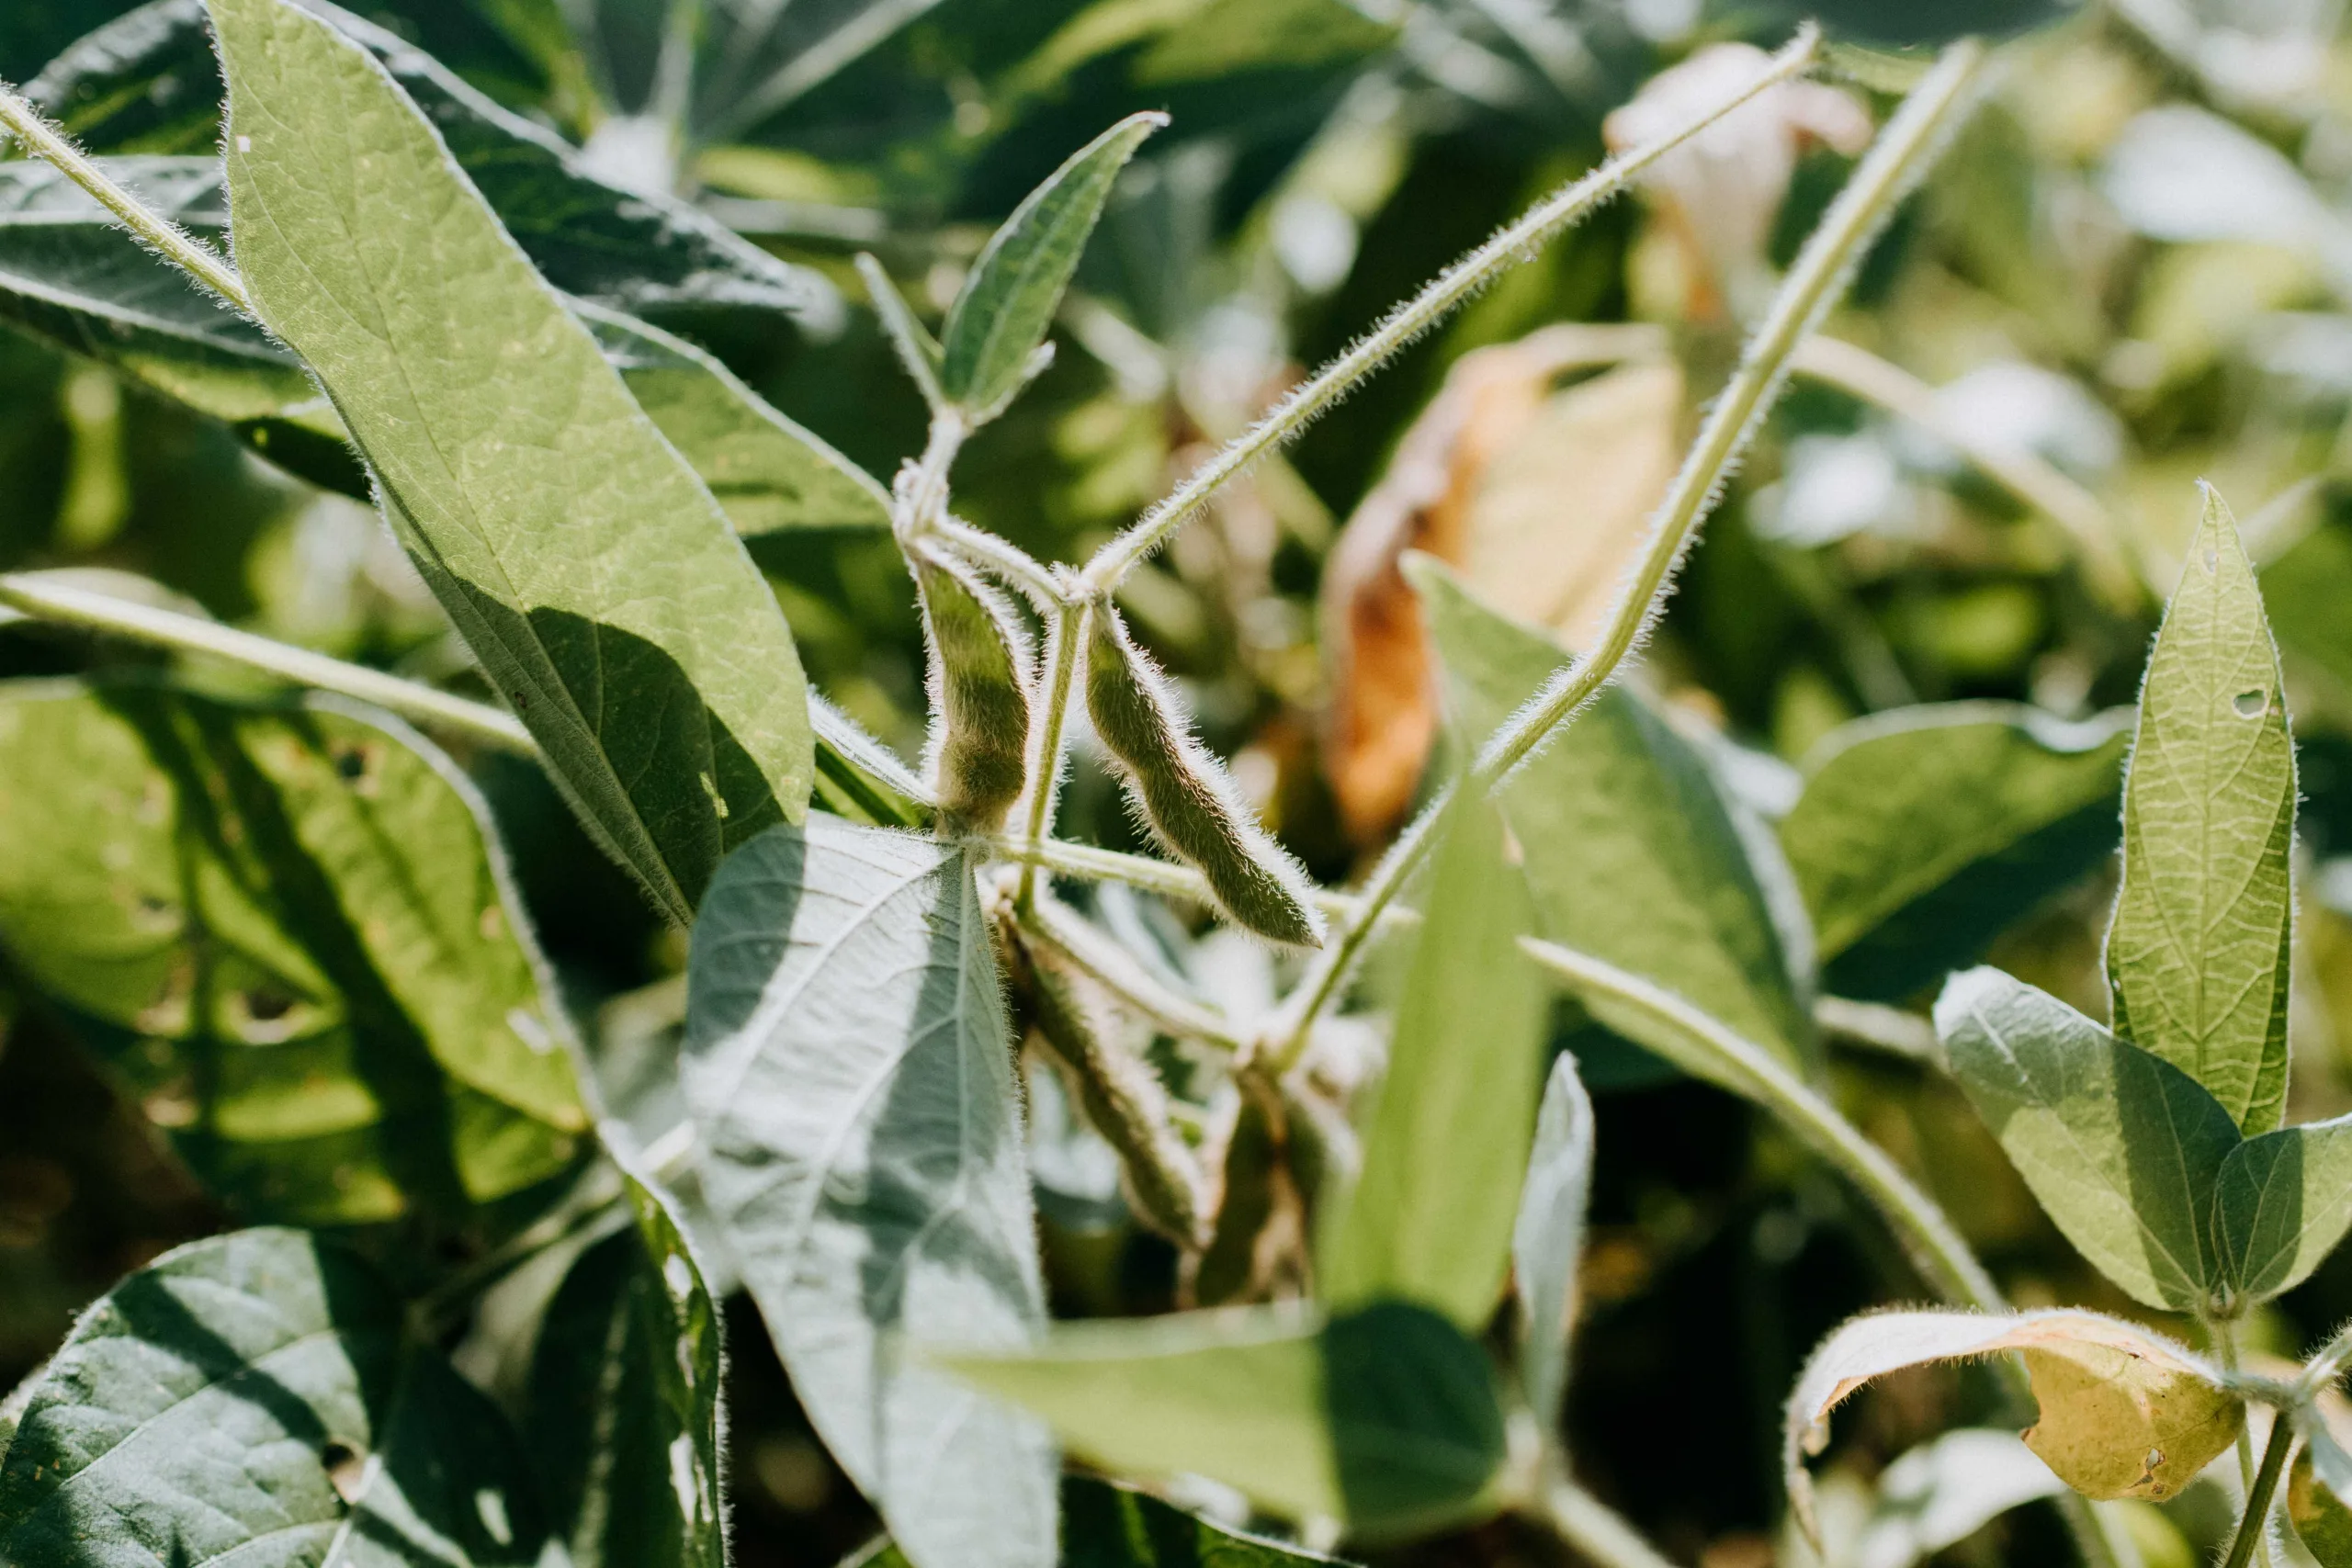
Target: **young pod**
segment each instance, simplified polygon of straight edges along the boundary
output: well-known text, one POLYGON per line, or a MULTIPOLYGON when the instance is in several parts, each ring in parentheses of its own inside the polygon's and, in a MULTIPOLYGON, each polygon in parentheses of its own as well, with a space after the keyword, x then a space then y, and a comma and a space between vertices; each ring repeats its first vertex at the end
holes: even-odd
POLYGON ((1086 691, 1090 715, 1102 742, 1121 764, 1131 794, 1157 836, 1172 853, 1202 872, 1223 909, 1241 926, 1279 942, 1319 946, 1323 926, 1299 867, 1253 822, 1223 769, 1195 739, 1164 677, 1136 648, 1114 608, 1104 603, 1091 610, 1086 691))
POLYGON ((994 829, 1022 790, 1031 709, 1031 652, 1023 626, 1005 597, 944 553, 917 543, 908 553, 922 603, 928 653, 928 682, 933 716, 931 765, 942 813, 952 827, 994 829))
POLYGON ((1049 943, 1022 940, 1029 974, 1032 1021, 1062 1071, 1088 1122, 1120 1156, 1124 1191, 1138 1220, 1189 1252, 1202 1241, 1203 1210, 1196 1161, 1169 1122, 1167 1092, 1149 1066, 1121 1036, 1131 1033, 1101 987, 1068 963, 1049 943))

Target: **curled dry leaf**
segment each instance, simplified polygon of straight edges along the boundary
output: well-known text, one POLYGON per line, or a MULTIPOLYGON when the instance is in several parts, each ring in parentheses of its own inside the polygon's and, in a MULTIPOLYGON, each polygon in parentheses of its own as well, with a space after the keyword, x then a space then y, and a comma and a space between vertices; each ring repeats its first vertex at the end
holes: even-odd
POLYGON ((1353 514, 1326 569, 1323 610, 1332 682, 1326 757, 1349 834, 1363 845, 1383 840, 1410 807, 1437 725, 1435 667, 1418 603, 1397 566, 1407 549, 1420 549, 1457 568, 1482 599, 1514 616, 1555 629, 1571 649, 1588 643, 1614 602, 1648 517, 1672 479, 1684 400, 1682 373, 1664 354, 1664 338, 1649 327, 1567 325, 1547 328, 1516 343, 1474 351, 1453 366, 1441 392, 1407 434, 1387 472, 1353 514), (1567 371, 1622 361, 1615 368, 1563 389, 1555 384, 1567 371))
POLYGON ((919 591, 926 635, 932 712, 935 715, 931 769, 942 811, 951 823, 984 830, 997 827, 1023 789, 1031 708, 1030 673, 1034 659, 1023 624, 1003 595, 944 553, 918 544, 907 552, 919 591))
POLYGON ((1995 1315, 1941 1312, 1895 1312, 1849 1321, 1817 1348, 1792 1390, 1786 1415, 1783 1457, 1791 1504, 1807 1535, 1819 1545, 1819 1529, 1804 1456, 1826 1447, 1829 1415, 1845 1398, 1876 1378, 1910 1366, 2020 1351, 2041 1414, 2023 1435, 2027 1444, 2064 1482, 2088 1497, 2161 1500, 2174 1495, 2234 1440, 2245 1420, 2242 1402, 2223 1390, 2221 1373, 2186 1349, 2132 1323, 2080 1311, 2056 1310, 1995 1315))
POLYGON ((1324 926, 1303 872, 1256 823, 1224 769, 1195 739, 1173 690, 1133 641, 1115 609, 1104 603, 1090 611, 1090 648, 1085 684, 1089 713, 1103 743, 1122 765, 1130 792, 1156 835, 1170 852, 1203 873, 1223 910, 1241 926, 1276 942, 1308 947, 1320 945, 1324 926))
MULTIPOLYGON (((1657 162, 1646 186, 1670 232, 1697 262, 1687 312, 1695 318, 1720 316, 1725 304, 1743 316, 1770 290, 1768 243, 1803 148, 1817 143, 1851 156, 1869 141, 1872 127, 1868 112, 1851 94, 1825 84, 1799 81, 1776 85, 1720 118, 1657 162)), ((1635 97, 1606 117, 1603 136, 1612 152, 1641 145, 1689 118, 1695 107, 1720 100, 1727 85, 1752 78, 1769 61, 1764 51, 1746 43, 1720 43, 1702 50, 1649 81, 1635 97)))

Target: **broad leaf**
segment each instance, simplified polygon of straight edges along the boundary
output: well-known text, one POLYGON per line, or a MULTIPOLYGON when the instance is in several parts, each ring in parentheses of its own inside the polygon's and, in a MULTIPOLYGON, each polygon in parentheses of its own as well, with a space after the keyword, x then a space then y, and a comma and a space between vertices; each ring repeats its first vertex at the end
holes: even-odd
POLYGON ((1042 1348, 1018 1356, 958 1356, 947 1363, 968 1381, 1044 1415, 1073 1451, 1115 1473, 1157 1479, 1193 1473, 1228 1483, 1268 1510, 1295 1518, 1335 1517, 1354 1536, 1375 1540, 1430 1531, 1476 1516, 1505 1454, 1502 1421, 1486 1356, 1446 1320, 1424 1309, 1393 1302, 1328 1320, 1306 1308, 1240 1308, 1141 1321, 1076 1324, 1058 1328, 1042 1348))
POLYGON ((404 1344, 403 1304, 390 1284, 355 1256, 303 1232, 259 1228, 209 1239, 173 1251, 123 1282, 83 1316, 36 1386, 0 1471, 0 1556, 19 1568, 62 1568, 96 1562, 427 1562, 451 1568, 538 1562, 547 1538, 536 1498, 503 1416, 429 1350, 404 1344))
POLYGON ((1336 1310, 1386 1297, 1419 1301, 1475 1335, 1489 1321, 1508 1274, 1517 1185, 1527 1167, 1542 1065, 1546 989, 1515 945, 1530 920, 1523 882, 1504 861, 1500 821, 1487 803, 1473 798, 1450 810, 1419 941, 1396 1007, 1385 1075, 1372 1100, 1360 1172, 1351 1192, 1327 1213, 1317 1258, 1318 1291, 1336 1310))
POLYGON ((152 687, 22 683, 0 689, 0 935, 18 973, 64 1010, 200 1177, 248 1214, 322 1224, 385 1220, 418 1205, 452 1213, 556 1177, 570 1166, 588 1124, 560 1040, 567 1024, 546 980, 479 798, 450 762, 404 727, 337 707, 246 709, 152 687))
POLYGON ((2125 794, 2122 884, 2107 943, 2116 1033, 2177 1065, 2204 1085, 2249 1134, 2278 1125, 2286 1099, 2289 967, 2292 919, 2290 864, 2296 799, 2295 765, 2278 657, 2251 568, 2226 505, 2208 488, 2204 512, 2149 662, 2125 794))
POLYGON ((2301 1283, 2331 1253, 2352 1224, 2352 1117, 2279 1129, 2247 1140, 2232 1150, 2222 1167, 2214 1204, 2215 1226, 2234 1291, 2259 1302, 2301 1283))
POLYGON ((2286 1511, 2294 1525, 2297 1537, 2322 1568, 2352 1568, 2352 1510, 2319 1478, 2311 1450, 2307 1447, 2295 1457, 2285 1492, 2286 1511))
POLYGON ((2062 1493, 2065 1485, 2013 1431, 1964 1427, 1947 1431, 1902 1453, 1879 1473, 1868 1513, 1845 1542, 1831 1525, 1827 1557, 1851 1568, 1908 1568, 1962 1540, 2009 1509, 2062 1493))
POLYGON ((260 316, 314 368, 380 481, 386 513, 492 681, 537 738, 584 823, 667 915, 683 925, 724 852, 772 823, 804 814, 813 762, 804 686, 788 627, 712 497, 635 405, 619 379, 458 170, 432 129, 376 60, 285 0, 215 0, 212 9, 232 95, 227 162, 236 256, 260 316))
POLYGON ((721 1568, 725 1556, 719 1490, 719 1324, 698 1268, 666 1201, 651 1185, 624 1169, 627 1196, 635 1222, 586 1249, 563 1277, 538 1325, 525 1399, 535 1464, 555 1532, 579 1568, 721 1568))
POLYGON ((684 1074, 690 1113, 706 1151, 703 1188, 817 1430, 922 1568, 1035 1568, 1053 1555, 1055 1460, 1050 1441, 1033 1421, 992 1405, 937 1371, 908 1360, 908 1340, 1012 1349, 1043 1328, 1044 1300, 1000 983, 967 858, 945 843, 812 817, 806 829, 774 829, 729 859, 707 897, 694 937, 684 1074))
MULTIPOLYGON (((1632 692, 1613 686, 1521 769, 1501 797, 1505 818, 1521 849, 1543 936, 1648 979, 1792 1064, 1807 1061, 1815 1050, 1808 1010, 1792 971, 1807 964, 1774 907, 1774 883, 1786 875, 1766 834, 1746 830, 1700 752, 1632 692)), ((1407 561, 1445 667, 1450 721, 1464 747, 1476 748, 1542 685, 1567 657, 1548 637, 1498 616, 1469 597, 1448 572, 1423 556, 1407 561)))
POLYGON ((2226 1283, 2227 1269, 2219 1241, 2208 1232, 2217 1182, 2239 1135, 2227 1111, 2193 1079, 2166 1061, 2117 1038, 2064 1003, 1997 970, 1980 966, 1951 977, 1936 1004, 1935 1022, 1955 1076, 2051 1218, 2082 1254, 2133 1298, 2156 1308, 2200 1311, 2226 1283))
MULTIPOLYGON (((95 200, 46 162, 0 163, 0 314, 232 426, 266 457, 312 481, 365 499, 369 495, 365 470, 347 446, 342 423, 295 359, 257 325, 226 309, 173 266, 137 244, 95 200)), ((879 486, 823 442, 778 412, 709 355, 658 329, 586 299, 571 300, 647 413, 703 479, 745 536, 793 528, 887 526, 888 501, 879 486)), ((218 157, 99 158, 98 167, 159 211, 207 240, 217 238, 228 217, 218 157)))
MULTIPOLYGON (((694 207, 663 194, 626 188, 587 173, 578 153, 548 130, 503 107, 416 45, 322 0, 300 0, 301 6, 374 55, 429 119, 453 157, 556 288, 632 315, 686 330, 735 319, 756 330, 817 308, 833 309, 831 289, 819 277, 763 253, 694 207)), ((162 150, 192 153, 219 145, 220 86, 199 0, 156 0, 93 34, 44 71, 30 90, 85 146, 96 152, 162 150), (161 134, 151 121, 159 97, 169 103, 172 133, 161 134)))
POLYGON ((2114 718, 2069 725, 2031 708, 2005 704, 1959 703, 1894 710, 1842 726, 1808 757, 1804 789, 1778 830, 1813 919, 1826 987, 1838 995, 1896 1001, 1978 960, 1992 939, 2044 898, 2080 879, 2114 852, 2125 738, 2114 718))
POLYGON ((1912 1366, 2018 1351, 2023 1356, 2041 1416, 2024 1436, 2028 1446, 2068 1484, 2092 1497, 2160 1500, 2176 1495, 2233 1441, 2243 1422, 2243 1402, 2222 1387, 2222 1374, 2186 1349, 2132 1323, 2080 1311, 2060 1310, 2001 1314, 1894 1311, 1855 1318, 1818 1346, 1792 1390, 1785 1416, 1783 1465, 1792 1507, 1809 1536, 1820 1542, 1812 1487, 1803 1456, 1826 1448, 1829 1415, 1850 1394, 1880 1376, 1912 1366))
POLYGON ((942 393, 973 418, 985 418, 1017 392, 1027 378, 1082 251, 1107 201, 1116 177, 1146 138, 1168 121, 1164 114, 1148 111, 1125 118, 1073 155, 1023 201, 984 248, 947 315, 940 343, 939 381, 942 393))
POLYGON ((1573 1056, 1564 1052, 1555 1059, 1543 1099, 1513 1235, 1513 1260, 1521 1311, 1521 1376, 1529 1404, 1547 1425, 1559 1419, 1568 1382, 1570 1339, 1577 1311, 1577 1284, 1582 1258, 1593 1153, 1593 1113, 1573 1056))
MULTIPOLYGON (((1291 1564, 1334 1564, 1337 1560, 1296 1547, 1240 1533, 1130 1487, 1072 1474, 1061 1482, 1062 1549, 1058 1560, 1063 1568, 1284 1568, 1291 1564)), ((887 1539, 855 1558, 844 1568, 910 1568, 906 1557, 887 1539)))

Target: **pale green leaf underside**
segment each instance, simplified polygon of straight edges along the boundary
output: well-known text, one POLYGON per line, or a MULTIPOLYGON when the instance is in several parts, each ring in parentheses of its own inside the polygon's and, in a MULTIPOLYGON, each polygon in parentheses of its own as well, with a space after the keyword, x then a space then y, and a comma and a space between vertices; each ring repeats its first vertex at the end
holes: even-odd
POLYGON ((1980 956, 1984 943, 2030 908, 2113 852, 2125 738, 2117 717, 2071 725, 2017 704, 1956 703, 1893 710, 1840 728, 1808 759, 1805 789, 1778 830, 1812 918, 1827 985, 1838 993, 1897 999, 1980 956))
MULTIPOLYGON (((1521 769, 1501 797, 1505 818, 1521 849, 1542 936, 1647 979, 1792 1064, 1806 1060, 1814 1049, 1809 1012, 1792 976, 1790 953, 1750 848, 1702 756, 1632 692, 1613 686, 1521 769)), ((1408 564, 1445 668, 1449 722, 1464 746, 1475 748, 1547 680, 1566 657, 1555 642, 1482 606, 1435 562, 1419 558, 1408 564)))
POLYGON ((372 57, 283 0, 212 0, 232 107, 226 153, 235 257, 261 317, 312 367, 381 483, 388 516, 494 682, 537 739, 591 833, 683 924, 724 852, 769 823, 804 814, 813 751, 799 663, 781 613, 710 495, 639 409, 594 343, 499 225, 420 114, 372 57))
POLYGON ((1327 1217, 1317 1258, 1318 1294, 1337 1311, 1385 1297, 1419 1302, 1476 1334, 1489 1321, 1507 1278, 1517 1193, 1532 1142, 1546 1013, 1544 987, 1515 945, 1532 920, 1523 882, 1503 858, 1500 819, 1483 800, 1471 799, 1450 810, 1422 929, 1396 1011, 1385 1075, 1372 1100, 1361 1170, 1351 1191, 1327 1217))
POLYGON ((2250 1135, 2278 1126, 2285 1110, 2291 903, 2290 867, 2297 783, 2278 661, 2254 575, 2227 508, 2211 490, 2149 662, 2125 793, 2123 876, 2107 950, 2117 1033, 2175 1064, 2205 1086, 2250 1135))
POLYGON ((1577 1276, 1582 1256, 1593 1154, 1593 1111, 1572 1055, 1563 1051, 1554 1061, 1540 1107, 1533 1145, 1520 1197, 1511 1250, 1521 1312, 1521 1379, 1531 1408, 1546 1423, 1558 1420, 1568 1384, 1570 1339, 1576 1313, 1577 1276))
POLYGON ((714 883, 694 936, 684 1073, 688 1108, 706 1152, 702 1187, 818 1431, 921 1568, 1035 1568, 1053 1555, 1056 1456, 1035 1422, 987 1402, 937 1371, 903 1359, 908 1340, 1007 1349, 1025 1345, 1045 1324, 1044 1300, 1001 987, 967 858, 933 839, 856 827, 818 815, 804 830, 778 827, 735 853, 714 883))
POLYGON ((961 1377, 1044 1415, 1073 1451, 1116 1473, 1146 1479, 1197 1473, 1230 1484, 1277 1515, 1340 1519, 1354 1537, 1374 1539, 1425 1532, 1476 1516, 1505 1453, 1501 1418, 1486 1355, 1439 1315, 1392 1302, 1329 1320, 1305 1307, 1237 1308, 1136 1322, 1079 1324, 1058 1328, 1041 1349, 1016 1356, 956 1356, 948 1362, 961 1377))
POLYGON ((261 1228, 191 1243, 132 1275, 84 1315, 37 1384, 0 1472, 0 1556, 17 1568, 81 1568, 94 1562, 297 1566, 336 1558, 357 1563, 433 1562, 454 1568, 536 1562, 546 1537, 536 1498, 502 1416, 431 1351, 402 1348, 402 1306, 396 1291, 356 1257, 302 1232, 261 1228))
POLYGON ((985 247, 944 324, 939 356, 940 389, 949 400, 976 414, 992 410, 1018 389, 1035 350, 1043 343, 1061 299, 1117 176, 1144 140, 1167 121, 1163 114, 1146 112, 1125 118, 1069 158, 1017 208, 985 247))
POLYGON ((560 1040, 568 1025, 549 993, 481 805, 456 768, 404 727, 331 706, 254 710, 149 686, 31 682, 0 687, 0 936, 19 973, 60 1004, 209 1185, 248 1215, 325 1224, 385 1220, 419 1204, 448 1213, 558 1176, 570 1166, 588 1125, 560 1040))
POLYGON ((1938 1001, 1934 1017, 1954 1073, 2045 1211, 2079 1251, 2126 1292, 2150 1306, 2178 1311, 2198 1310, 2227 1279, 2221 1247, 2209 1232, 2217 1182, 2239 1135, 2226 1111, 2193 1079, 2161 1058, 2117 1038, 2065 1004, 1997 970, 1982 967, 1953 976, 1938 1001))

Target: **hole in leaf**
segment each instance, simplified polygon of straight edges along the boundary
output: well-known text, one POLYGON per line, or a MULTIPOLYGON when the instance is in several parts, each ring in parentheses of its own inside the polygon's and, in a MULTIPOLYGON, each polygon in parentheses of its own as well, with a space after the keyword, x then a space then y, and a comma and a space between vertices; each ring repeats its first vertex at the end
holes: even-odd
POLYGON ((261 1022, 274 1021, 286 1016, 295 1005, 295 998, 289 995, 265 988, 257 988, 244 993, 244 1007, 248 1017, 261 1022))
POLYGON ((354 1447, 339 1440, 330 1440, 321 1450, 321 1461, 337 1495, 347 1505, 356 1503, 363 1487, 366 1466, 365 1456, 354 1447))
POLYGON ((2233 700, 2233 707, 2239 716, 2248 718, 2258 718, 2267 712, 2268 705, 2268 693, 2260 689, 2251 689, 2239 693, 2233 700))
POLYGON ((2204 565, 2209 573, 2218 572, 2219 559, 2217 547, 2209 544, 2203 552, 2204 565))

